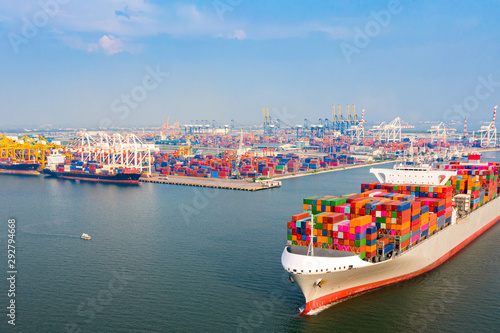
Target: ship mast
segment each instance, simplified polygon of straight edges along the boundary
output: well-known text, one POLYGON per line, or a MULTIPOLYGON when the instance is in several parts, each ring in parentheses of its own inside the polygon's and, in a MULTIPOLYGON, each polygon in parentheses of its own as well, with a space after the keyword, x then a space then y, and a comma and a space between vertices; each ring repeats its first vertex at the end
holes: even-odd
POLYGON ((310 241, 309 247, 307 252, 307 256, 314 256, 313 238, 313 229, 314 223, 313 216, 312 212, 310 213, 311 223, 310 241))

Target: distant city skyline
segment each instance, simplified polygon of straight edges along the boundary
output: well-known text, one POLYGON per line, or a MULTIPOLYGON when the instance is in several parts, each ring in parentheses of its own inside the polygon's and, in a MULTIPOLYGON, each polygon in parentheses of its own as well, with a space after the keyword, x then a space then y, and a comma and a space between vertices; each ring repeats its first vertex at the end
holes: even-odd
POLYGON ((332 104, 341 105, 344 116, 347 104, 355 104, 358 118, 364 108, 367 122, 390 121, 398 116, 411 123, 422 121, 462 121, 466 115, 470 124, 491 121, 494 106, 500 104, 499 28, 500 3, 493 1, 472 2, 468 1, 338 1, 292 2, 235 0, 189 1, 130 0, 112 1, 27 0, 20 2, 0 2, 0 48, 1 127, 35 127, 45 125, 80 127, 161 126, 168 115, 171 123, 191 124, 191 120, 214 120, 227 125, 233 119, 246 125, 262 124, 262 107, 268 107, 271 115, 291 124, 302 124, 305 118, 314 123, 323 118, 332 119, 332 104))

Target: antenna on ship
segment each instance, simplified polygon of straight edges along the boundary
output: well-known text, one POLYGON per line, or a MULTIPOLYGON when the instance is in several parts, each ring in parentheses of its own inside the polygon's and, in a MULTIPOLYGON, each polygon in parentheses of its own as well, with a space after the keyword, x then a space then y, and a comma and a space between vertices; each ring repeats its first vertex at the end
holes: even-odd
POLYGON ((310 241, 309 247, 307 252, 307 256, 314 256, 313 238, 313 229, 314 225, 313 214, 314 213, 310 212, 311 224, 310 241))

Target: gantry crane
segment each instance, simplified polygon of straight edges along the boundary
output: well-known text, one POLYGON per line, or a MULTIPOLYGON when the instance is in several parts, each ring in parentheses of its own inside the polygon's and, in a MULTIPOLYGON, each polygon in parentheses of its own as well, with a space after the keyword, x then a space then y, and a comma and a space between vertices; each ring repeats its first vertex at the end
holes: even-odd
POLYGON ((14 140, 0 133, 0 158, 9 158, 19 162, 20 161, 29 161, 40 164, 41 168, 45 167, 48 157, 53 149, 63 148, 63 146, 54 144, 42 136, 40 135, 35 139, 32 138, 26 135, 16 140, 14 140))

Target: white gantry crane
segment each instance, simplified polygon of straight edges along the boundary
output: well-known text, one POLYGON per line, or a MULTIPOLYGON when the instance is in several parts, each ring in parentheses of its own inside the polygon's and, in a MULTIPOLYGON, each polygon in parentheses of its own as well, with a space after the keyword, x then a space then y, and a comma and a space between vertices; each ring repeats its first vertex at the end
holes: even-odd
POLYGON ((134 168, 146 173, 151 174, 151 151, 158 151, 154 144, 145 144, 134 134, 127 134, 125 137, 118 133, 111 135, 104 133, 98 133, 95 138, 85 132, 79 134, 78 138, 66 146, 67 151, 79 154, 82 161, 98 161, 100 164, 118 166, 128 168, 134 168))
POLYGON ((386 136, 385 128, 387 124, 386 122, 382 122, 382 123, 378 125, 374 125, 369 131, 372 135, 375 139, 375 137, 380 141, 382 141, 382 138, 385 138, 386 136))
POLYGON ((362 113, 361 121, 357 124, 353 126, 346 130, 346 132, 351 138, 351 142, 353 143, 360 144, 362 143, 365 136, 364 127, 363 128, 364 118, 364 114, 365 110, 363 108, 362 113))
POLYGON ((491 123, 486 126, 481 126, 481 130, 479 131, 480 135, 480 140, 482 148, 483 147, 496 147, 497 141, 497 130, 495 124, 495 122, 497 106, 494 107, 493 119, 491 123))
POLYGON ((387 124, 384 122, 377 126, 375 126, 370 130, 373 134, 373 135, 378 137, 380 141, 391 142, 401 142, 401 135, 402 129, 409 129, 415 127, 402 120, 402 119, 398 117, 394 119, 394 120, 387 124))
POLYGON ((445 122, 442 122, 438 125, 432 126, 430 130, 428 130, 431 134, 431 142, 437 142, 442 141, 446 143, 448 139, 448 138, 456 136, 455 135, 456 129, 452 128, 444 123, 445 122))

